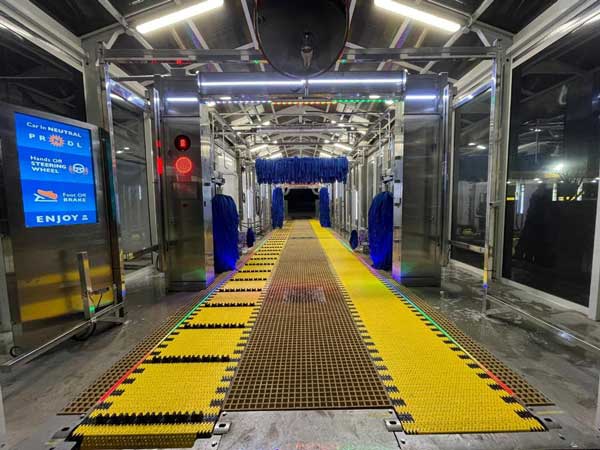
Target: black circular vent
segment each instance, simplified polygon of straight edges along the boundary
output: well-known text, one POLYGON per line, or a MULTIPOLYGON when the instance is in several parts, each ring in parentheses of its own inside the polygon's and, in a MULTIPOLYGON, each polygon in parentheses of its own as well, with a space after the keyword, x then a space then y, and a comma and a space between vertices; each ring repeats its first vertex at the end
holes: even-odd
POLYGON ((347 39, 348 27, 347 5, 345 0, 257 0, 255 15, 255 23, 260 47, 266 58, 275 69, 290 77, 310 77, 318 75, 330 69, 342 53, 347 39))

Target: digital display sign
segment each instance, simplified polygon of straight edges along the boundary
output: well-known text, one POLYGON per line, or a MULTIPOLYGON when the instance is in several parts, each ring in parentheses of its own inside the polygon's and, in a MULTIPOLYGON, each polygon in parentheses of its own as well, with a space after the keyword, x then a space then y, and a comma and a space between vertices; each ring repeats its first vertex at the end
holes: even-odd
POLYGON ((59 226, 96 223, 97 219, 96 197, 91 138, 91 132, 87 129, 20 113, 15 113, 15 127, 25 223, 26 228, 59 226))

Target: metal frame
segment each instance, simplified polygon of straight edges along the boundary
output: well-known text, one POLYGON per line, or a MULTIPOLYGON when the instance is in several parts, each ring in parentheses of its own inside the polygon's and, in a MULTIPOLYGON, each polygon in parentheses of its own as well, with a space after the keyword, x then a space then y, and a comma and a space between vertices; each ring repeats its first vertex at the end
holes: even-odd
MULTIPOLYGON (((592 18, 600 14, 600 5, 597 1, 589 0, 558 0, 556 3, 515 36, 514 42, 506 50, 506 56, 510 61, 512 68, 518 67, 592 18)), ((592 277, 590 287, 590 294, 588 307, 583 307, 566 299, 560 299, 561 306, 570 309, 581 311, 585 308, 586 315, 593 320, 600 320, 600 258, 596 252, 600 252, 600 216, 597 212, 594 248, 594 258, 592 264, 592 277)), ((469 101, 481 92, 489 88, 489 75, 492 68, 489 64, 482 63, 467 74, 458 82, 459 94, 455 107, 469 101)), ((497 226, 500 241, 496 241, 500 247, 496 260, 495 272, 497 281, 534 292, 539 297, 551 303, 558 303, 558 298, 552 295, 502 277, 501 265, 504 234, 504 203, 499 206, 502 210, 497 226)), ((506 133, 508 133, 509 125, 508 118, 510 114, 510 95, 508 93, 503 111, 506 116, 506 133)), ((507 135, 502 143, 506 155, 508 151, 508 137, 507 135)), ((510 83, 512 79, 512 72, 504 78, 510 83)))
MULTIPOLYGON (((255 60, 263 60, 263 55, 259 51, 248 49, 227 49, 223 50, 203 49, 110 49, 104 48, 99 56, 100 63, 123 63, 128 64, 158 62, 176 62, 181 66, 197 63, 226 63, 233 64, 238 63, 247 64, 255 60)), ((495 46, 489 47, 440 47, 402 48, 346 48, 341 57, 353 63, 378 63, 390 61, 411 61, 461 59, 491 59, 496 58, 498 51, 495 46)))
POLYGON ((501 250, 503 230, 503 224, 505 189, 505 180, 503 176, 506 172, 507 162, 508 145, 505 145, 507 140, 508 117, 505 113, 506 102, 510 95, 510 83, 511 69, 510 62, 506 60, 505 52, 501 51, 493 63, 491 98, 490 136, 488 150, 488 171, 486 229, 483 280, 483 287, 487 291, 490 281, 496 277, 501 272, 502 256, 501 251, 496 251, 497 246, 501 250))

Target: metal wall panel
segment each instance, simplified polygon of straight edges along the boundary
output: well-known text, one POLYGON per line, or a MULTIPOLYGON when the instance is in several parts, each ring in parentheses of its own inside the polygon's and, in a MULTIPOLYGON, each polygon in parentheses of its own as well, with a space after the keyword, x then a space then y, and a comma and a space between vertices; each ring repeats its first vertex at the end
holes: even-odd
POLYGON ((211 131, 207 108, 198 102, 180 102, 173 100, 182 97, 197 97, 197 80, 171 78, 160 80, 158 84, 158 94, 161 107, 159 112, 161 152, 164 163, 164 170, 161 176, 161 182, 163 194, 163 208, 162 213, 164 233, 162 249, 164 253, 165 267, 169 290, 176 291, 198 290, 207 286, 214 278, 214 262, 212 216, 212 183, 211 178, 213 173, 211 131), (191 147, 186 151, 181 152, 175 149, 174 142, 178 135, 190 137, 191 147), (191 165, 190 171, 182 173, 175 168, 179 158, 189 158, 191 165))
POLYGON ((444 206, 447 202, 447 189, 448 106, 449 94, 446 76, 408 76, 406 101, 396 103, 393 135, 394 213, 393 262, 392 272, 395 279, 408 286, 439 286, 445 245, 444 232, 445 217, 444 206))

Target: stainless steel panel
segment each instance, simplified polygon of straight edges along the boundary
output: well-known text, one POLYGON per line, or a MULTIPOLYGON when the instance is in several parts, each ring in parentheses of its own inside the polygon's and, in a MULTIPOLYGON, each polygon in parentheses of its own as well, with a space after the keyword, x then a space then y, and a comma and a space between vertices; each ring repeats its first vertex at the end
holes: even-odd
POLYGON ((197 102, 173 102, 172 98, 183 97, 197 97, 197 80, 172 78, 161 80, 158 86, 161 107, 160 112, 160 138, 164 169, 161 179, 164 194, 163 200, 164 247, 168 288, 173 291, 202 289, 214 280, 214 262, 212 216, 212 181, 213 167, 211 153, 211 131, 208 110, 197 102), (186 151, 180 152, 174 148, 175 138, 179 135, 189 136, 192 146, 186 151), (192 166, 189 173, 179 173, 175 166, 177 160, 185 156, 191 160, 192 166))
POLYGON ((389 159, 389 152, 384 152, 384 160, 390 162, 393 170, 393 183, 392 187, 393 203, 393 239, 392 276, 399 282, 403 282, 403 269, 402 265, 404 256, 402 244, 403 236, 402 230, 403 218, 403 194, 404 172, 403 168, 404 146, 404 102, 397 102, 394 107, 395 118, 392 136, 390 143, 392 157, 389 159))
POLYGON ((441 123, 441 117, 436 115, 424 116, 406 115, 404 119, 405 127, 403 160, 402 221, 401 282, 408 285, 438 285, 441 277, 441 233, 440 227, 443 219, 441 206, 442 164, 439 130, 441 123))
MULTIPOLYGON (((78 269, 77 253, 84 250, 88 253, 91 266, 91 282, 95 288, 113 286, 113 281, 109 226, 107 188, 105 181, 101 147, 97 127, 76 121, 28 109, 2 104, 0 110, 0 138, 2 143, 0 195, 5 201, 5 207, 1 208, 4 257, 10 301, 11 318, 15 337, 15 344, 26 349, 35 347, 65 331, 84 319, 78 269), (25 228, 14 120, 15 111, 91 130, 91 136, 98 219, 98 223, 44 228, 25 228)), ((103 297, 102 305, 113 301, 112 290, 103 297)))
POLYGON ((443 262, 445 205, 447 204, 447 186, 448 109, 449 91, 446 77, 442 75, 435 77, 408 76, 406 101, 397 103, 395 107, 395 118, 392 147, 394 184, 393 190, 394 200, 394 224, 392 273, 394 278, 405 285, 438 286, 441 280, 441 267, 443 262))

